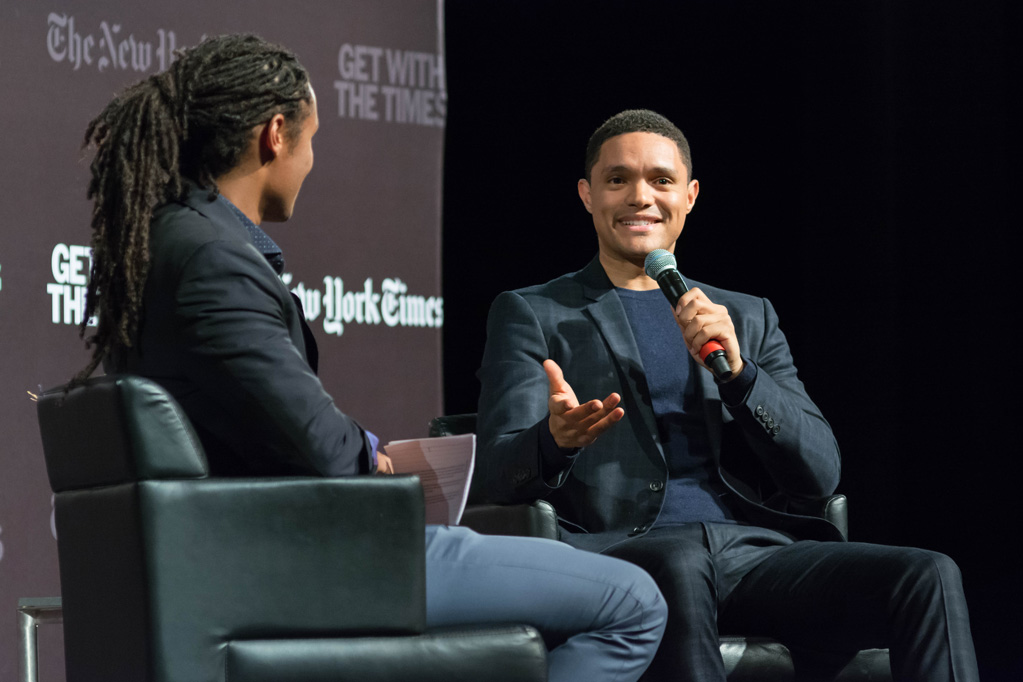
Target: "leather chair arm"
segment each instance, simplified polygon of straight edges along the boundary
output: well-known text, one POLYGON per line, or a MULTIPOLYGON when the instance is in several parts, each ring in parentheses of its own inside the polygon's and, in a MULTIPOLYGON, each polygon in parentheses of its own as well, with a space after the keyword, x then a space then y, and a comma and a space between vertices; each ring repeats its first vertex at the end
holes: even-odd
POLYGON ((95 672, 97 679, 128 679, 139 670, 151 668, 165 672, 153 679, 214 679, 223 666, 223 647, 229 640, 421 633, 425 628, 425 574, 423 494, 416 476, 331 479, 251 479, 159 480, 57 494, 56 504, 62 583, 65 599, 65 647, 69 666, 95 672), (108 621, 97 628, 96 617, 108 621), (197 651, 210 655, 196 659, 197 651))
POLYGON ((791 504, 789 511, 800 514, 824 518, 838 528, 844 538, 848 540, 848 502, 846 496, 841 494, 835 494, 824 498, 799 502, 791 504))
POLYGON ((508 535, 545 538, 555 540, 559 538, 557 515, 552 505, 544 500, 537 500, 529 504, 509 505, 481 504, 468 506, 465 510, 460 524, 482 534, 493 535, 508 535))
POLYGON ((476 432, 477 417, 476 413, 465 413, 467 414, 445 415, 432 419, 429 424, 429 437, 440 437, 444 436, 468 434, 476 432))
POLYGON ((253 481, 145 482, 140 485, 140 503, 145 532, 154 539, 149 568, 154 600, 178 611, 172 622, 179 622, 197 610, 208 611, 203 622, 218 622, 223 629, 252 628, 255 622, 279 635, 304 632, 419 632, 425 628, 425 569, 423 499, 417 476, 389 479, 361 479, 253 481))

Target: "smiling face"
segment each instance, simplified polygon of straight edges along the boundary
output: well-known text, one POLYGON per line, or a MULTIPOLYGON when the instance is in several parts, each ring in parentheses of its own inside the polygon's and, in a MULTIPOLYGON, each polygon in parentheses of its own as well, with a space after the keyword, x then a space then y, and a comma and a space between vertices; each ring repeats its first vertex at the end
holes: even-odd
POLYGON ((604 142, 588 181, 582 178, 578 184, 579 195, 586 208, 592 215, 598 238, 600 261, 615 284, 622 287, 621 279, 630 280, 643 275, 643 262, 649 252, 656 249, 674 250, 675 243, 683 228, 687 214, 692 210, 699 190, 698 181, 688 179, 688 170, 674 141, 655 133, 633 132, 613 137, 604 142))

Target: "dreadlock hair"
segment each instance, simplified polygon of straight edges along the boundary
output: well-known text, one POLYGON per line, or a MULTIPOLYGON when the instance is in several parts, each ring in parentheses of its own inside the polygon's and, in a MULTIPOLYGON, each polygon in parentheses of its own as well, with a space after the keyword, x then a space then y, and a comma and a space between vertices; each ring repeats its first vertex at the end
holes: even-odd
POLYGON ((109 354, 132 346, 139 328, 143 292, 148 273, 150 223, 155 206, 184 197, 189 180, 217 195, 216 179, 236 166, 252 136, 253 129, 281 112, 286 120, 285 137, 296 138, 312 97, 308 74, 291 51, 252 35, 228 35, 209 38, 193 48, 178 51, 171 68, 131 86, 114 99, 88 126, 82 148, 96 147, 87 197, 94 202, 92 214, 92 262, 84 318, 79 334, 84 339, 89 318, 98 317, 98 331, 85 342, 92 351, 91 362, 71 380, 70 387, 84 381, 109 354))
POLYGON ((623 134, 635 132, 651 132, 667 138, 675 142, 681 157, 688 171, 689 180, 693 180, 693 168, 689 144, 682 131, 663 115, 647 109, 624 110, 606 120, 591 136, 587 144, 584 167, 584 176, 587 181, 591 181, 591 172, 598 159, 602 145, 609 139, 623 134))

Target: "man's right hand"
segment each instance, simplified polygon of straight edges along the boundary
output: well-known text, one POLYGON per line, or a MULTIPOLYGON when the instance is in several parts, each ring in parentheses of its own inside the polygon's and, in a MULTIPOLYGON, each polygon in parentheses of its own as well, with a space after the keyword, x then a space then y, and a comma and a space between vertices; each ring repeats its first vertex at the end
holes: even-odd
POLYGON ((621 400, 620 394, 612 393, 603 400, 592 400, 584 404, 580 405, 572 388, 565 380, 561 368, 552 360, 548 359, 542 363, 550 385, 549 410, 550 414, 549 423, 550 431, 558 447, 568 449, 581 448, 591 444, 605 431, 620 420, 624 415, 624 409, 618 406, 621 400))

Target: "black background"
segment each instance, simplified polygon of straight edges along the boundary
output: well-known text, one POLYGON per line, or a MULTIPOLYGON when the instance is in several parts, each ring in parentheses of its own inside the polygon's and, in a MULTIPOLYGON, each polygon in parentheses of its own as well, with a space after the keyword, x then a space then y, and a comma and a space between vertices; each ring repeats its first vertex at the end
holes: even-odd
POLYGON ((475 411, 488 304, 502 290, 538 283, 583 266, 597 251, 591 222, 575 194, 587 137, 605 118, 625 108, 646 107, 667 115, 688 134, 701 193, 677 247, 681 271, 694 279, 772 299, 808 390, 830 421, 843 449, 844 471, 839 491, 850 496, 852 540, 917 545, 949 553, 963 569, 982 678, 990 681, 1022 678, 1018 544, 1016 387, 1017 263, 1010 198, 1018 194, 1017 72, 1019 11, 1003 2, 578 2, 485 3, 447 0, 445 29, 450 97, 444 181, 445 408, 448 413, 475 411))

